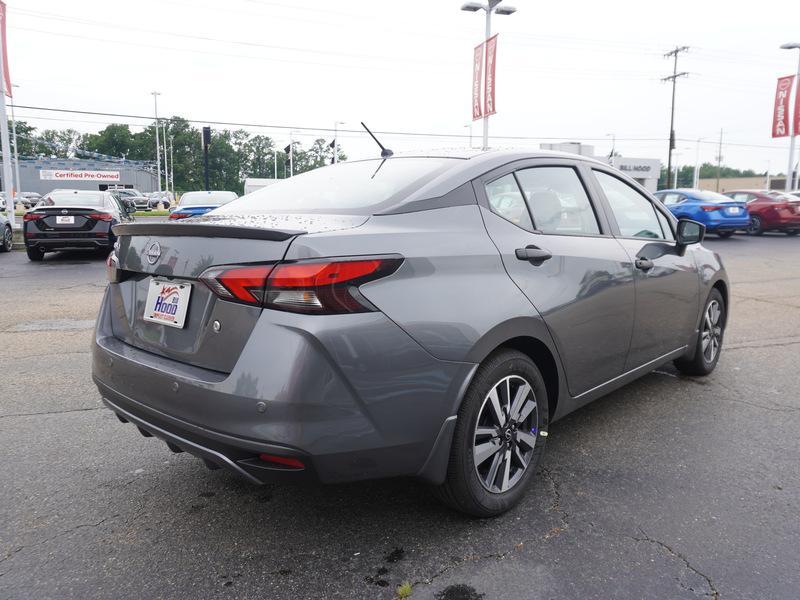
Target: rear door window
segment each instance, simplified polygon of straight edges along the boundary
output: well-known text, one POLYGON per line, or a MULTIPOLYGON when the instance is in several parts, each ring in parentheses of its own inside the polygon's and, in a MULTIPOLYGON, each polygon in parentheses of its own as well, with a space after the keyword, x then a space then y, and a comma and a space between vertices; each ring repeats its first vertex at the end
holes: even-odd
POLYGON ((659 196, 665 206, 678 204, 686 198, 682 194, 676 193, 666 193, 659 196))
POLYGON ((508 174, 485 185, 490 210, 499 216, 524 229, 530 230, 534 228, 526 204, 516 180, 513 174, 508 174))
POLYGON ((595 175, 605 195, 618 226, 622 237, 635 238, 666 239, 654 207, 650 200, 629 185, 618 178, 601 171, 593 170, 595 175))
POLYGON ((570 167, 534 167, 517 171, 516 176, 532 213, 535 228, 543 233, 565 235, 598 235, 600 231, 597 219, 587 194, 575 170, 570 167))

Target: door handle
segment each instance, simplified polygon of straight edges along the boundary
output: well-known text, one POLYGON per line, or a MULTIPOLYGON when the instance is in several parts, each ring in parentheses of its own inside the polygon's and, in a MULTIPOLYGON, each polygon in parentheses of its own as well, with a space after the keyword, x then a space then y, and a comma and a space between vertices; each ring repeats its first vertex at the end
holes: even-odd
POLYGON ((635 267, 643 271, 647 271, 653 268, 654 264, 652 260, 645 258, 636 258, 635 263, 635 267))
POLYGON ((533 245, 530 245, 524 248, 516 248, 515 253, 517 259, 531 262, 533 264, 538 266, 548 259, 552 258, 552 254, 548 251, 533 245))

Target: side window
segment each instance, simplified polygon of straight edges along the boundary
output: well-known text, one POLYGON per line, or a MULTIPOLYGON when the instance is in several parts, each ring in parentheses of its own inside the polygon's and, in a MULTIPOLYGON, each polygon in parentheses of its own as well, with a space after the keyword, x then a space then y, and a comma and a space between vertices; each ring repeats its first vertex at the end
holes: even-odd
POLYGON ((665 239, 654 207, 646 197, 619 179, 604 172, 595 170, 594 173, 605 194, 620 230, 620 234, 624 237, 634 237, 658 239, 665 239))
POLYGON ((731 195, 732 199, 739 202, 746 202, 750 201, 754 198, 752 194, 740 192, 739 193, 735 193, 731 195))
POLYGON ((513 174, 508 174, 485 185, 490 209, 497 215, 525 229, 532 230, 533 226, 529 212, 513 174))
POLYGON ((681 194, 677 193, 668 193, 664 194, 660 197, 662 200, 663 204, 667 206, 672 205, 678 204, 684 200, 684 198, 681 194))
POLYGON ((570 167, 533 167, 515 172, 531 211, 536 229, 547 234, 572 235, 596 235, 600 233, 597 219, 585 190, 575 170, 570 167))

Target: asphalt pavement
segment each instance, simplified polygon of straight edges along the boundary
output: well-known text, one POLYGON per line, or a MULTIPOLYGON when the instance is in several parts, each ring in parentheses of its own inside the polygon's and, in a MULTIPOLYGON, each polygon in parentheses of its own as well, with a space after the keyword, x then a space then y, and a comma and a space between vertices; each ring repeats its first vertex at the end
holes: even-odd
POLYGON ((730 325, 718 369, 708 378, 685 378, 668 366, 553 424, 540 474, 526 499, 510 513, 492 520, 467 519, 437 504, 423 484, 410 480, 390 480, 327 487, 253 486, 223 471, 210 471, 188 454, 173 455, 161 441, 144 437, 103 408, 90 376, 90 344, 93 322, 106 284, 103 257, 65 252, 31 264, 22 251, 0 256, 0 598, 393 598, 401 581, 413 584, 412 599, 463 600, 519 598, 796 598, 800 592, 800 407, 798 355, 800 348, 800 239, 777 235, 707 241, 722 255, 734 286, 730 325))

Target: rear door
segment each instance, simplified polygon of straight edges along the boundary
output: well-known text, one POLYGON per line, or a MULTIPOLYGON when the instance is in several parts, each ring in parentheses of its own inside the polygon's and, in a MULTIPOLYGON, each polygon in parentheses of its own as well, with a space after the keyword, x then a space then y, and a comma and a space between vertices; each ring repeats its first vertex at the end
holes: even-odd
POLYGON ((488 233, 501 253, 506 271, 542 316, 553 336, 565 368, 570 394, 576 396, 623 373, 632 332, 635 303, 632 268, 626 252, 611 234, 605 216, 591 203, 585 184, 587 173, 579 161, 540 159, 517 163, 494 171, 477 181, 475 185, 488 233))
POLYGON ((614 231, 634 266, 634 276, 636 287, 636 313, 634 330, 626 370, 630 370, 686 345, 696 324, 699 308, 699 294, 700 284, 698 271, 691 248, 679 248, 675 241, 672 222, 659 204, 612 171, 597 167, 592 169, 593 184, 603 201, 614 231))

